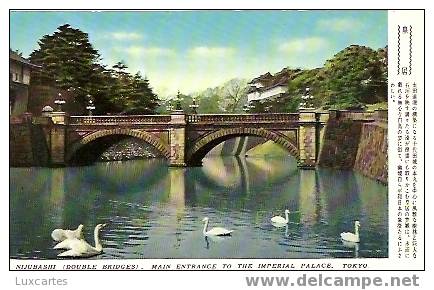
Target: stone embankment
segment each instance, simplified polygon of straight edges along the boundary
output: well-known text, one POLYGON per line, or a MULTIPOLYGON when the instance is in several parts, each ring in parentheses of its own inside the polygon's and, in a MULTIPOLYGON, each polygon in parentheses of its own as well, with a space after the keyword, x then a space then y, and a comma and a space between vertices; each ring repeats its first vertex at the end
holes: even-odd
POLYGON ((387 124, 387 111, 377 111, 373 122, 362 122, 348 118, 343 117, 331 117, 328 122, 323 142, 323 147, 320 153, 319 158, 318 165, 322 167, 326 167, 338 169, 353 169, 369 177, 384 183, 388 183, 388 141, 387 137, 388 133, 387 124))

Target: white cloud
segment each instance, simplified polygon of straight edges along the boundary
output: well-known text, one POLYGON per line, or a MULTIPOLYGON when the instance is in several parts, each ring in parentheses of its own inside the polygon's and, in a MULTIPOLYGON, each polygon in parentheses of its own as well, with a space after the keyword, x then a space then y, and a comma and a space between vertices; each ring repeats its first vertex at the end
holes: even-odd
POLYGON ((227 47, 218 47, 202 46, 198 46, 189 50, 189 55, 195 57, 210 58, 214 58, 225 57, 233 55, 235 51, 233 48, 227 47))
POLYGON ((135 32, 128 32, 119 31, 115 32, 106 33, 105 38, 108 38, 116 40, 139 40, 143 38, 143 35, 139 33, 135 32))
POLYGON ((285 53, 310 53, 321 50, 328 46, 328 42, 326 39, 319 37, 308 37, 306 38, 301 38, 293 39, 280 43, 278 47, 278 50, 285 53))
POLYGON ((317 27, 321 29, 326 30, 338 32, 351 31, 358 29, 362 26, 362 24, 359 20, 348 18, 333 18, 331 19, 322 19, 317 22, 317 27))
POLYGON ((167 56, 171 56, 175 55, 175 51, 174 50, 162 47, 151 47, 132 45, 134 46, 125 47, 121 48, 117 48, 117 50, 122 51, 133 57, 148 56, 148 57, 167 56))

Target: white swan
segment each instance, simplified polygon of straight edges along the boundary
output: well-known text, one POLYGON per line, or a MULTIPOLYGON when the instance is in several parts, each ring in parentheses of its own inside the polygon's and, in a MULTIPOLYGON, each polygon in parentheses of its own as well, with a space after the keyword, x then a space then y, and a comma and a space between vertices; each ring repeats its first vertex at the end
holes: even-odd
POLYGON ((230 234, 234 231, 232 230, 228 230, 224 228, 219 227, 215 227, 207 231, 208 223, 209 223, 209 219, 210 218, 206 217, 201 221, 205 222, 205 224, 203 230, 203 235, 206 236, 223 236, 232 235, 230 234))
POLYGON ((357 243, 360 241, 359 232, 360 223, 359 221, 355 221, 355 233, 348 232, 344 232, 340 234, 342 240, 350 242, 354 242, 357 243))
POLYGON ((99 239, 99 233, 100 229, 107 225, 105 224, 98 224, 95 228, 94 233, 95 247, 92 246, 84 240, 76 239, 77 238, 72 239, 68 239, 60 243, 53 248, 58 249, 70 249, 66 251, 59 254, 58 257, 89 257, 97 255, 102 253, 103 249, 99 239))
POLYGON ((271 217, 271 222, 274 224, 287 224, 289 221, 289 211, 287 208, 285 211, 285 218, 284 218, 280 216, 274 216, 272 219, 271 217))
POLYGON ((51 236, 54 241, 58 241, 59 242, 63 241, 67 239, 83 239, 83 235, 82 231, 83 229, 83 225, 81 224, 76 228, 78 229, 72 230, 56 229, 52 231, 51 236))

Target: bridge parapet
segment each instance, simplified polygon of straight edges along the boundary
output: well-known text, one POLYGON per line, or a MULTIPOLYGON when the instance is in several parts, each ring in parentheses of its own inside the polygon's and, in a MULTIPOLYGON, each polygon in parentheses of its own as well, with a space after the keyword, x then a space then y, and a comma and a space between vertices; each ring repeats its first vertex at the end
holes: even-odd
POLYGON ((69 125, 108 125, 131 124, 167 124, 171 122, 171 115, 131 115, 125 116, 119 115, 121 116, 71 116, 69 119, 69 125))
POLYGON ((342 119, 346 119, 356 121, 367 121, 367 122, 371 121, 375 121, 375 112, 373 111, 359 111, 339 110, 330 110, 330 117, 333 118, 342 119))
POLYGON ((283 122, 297 122, 299 117, 299 113, 271 113, 269 114, 202 114, 188 115, 187 119, 188 123, 193 124, 215 124, 222 123, 227 124, 231 124, 250 123, 248 124, 257 123, 283 122))
POLYGON ((374 117, 376 121, 383 122, 388 122, 388 110, 380 109, 376 110, 375 111, 374 117))
POLYGON ((330 118, 350 120, 354 121, 371 122, 377 121, 378 122, 386 122, 387 124, 388 118, 388 110, 386 109, 377 109, 373 111, 360 111, 338 110, 330 110, 330 118))

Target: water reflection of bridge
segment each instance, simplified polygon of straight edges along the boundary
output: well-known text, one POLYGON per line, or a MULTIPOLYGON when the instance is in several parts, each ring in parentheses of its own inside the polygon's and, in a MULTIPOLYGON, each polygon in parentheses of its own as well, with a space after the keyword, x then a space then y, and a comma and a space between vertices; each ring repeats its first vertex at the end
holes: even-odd
MULTIPOLYGON (((35 216, 32 223, 27 222, 29 213, 16 213, 14 223, 22 225, 24 233, 33 233, 32 229, 24 230, 27 225, 38 228, 37 223, 49 223, 48 228, 73 227, 80 223, 87 224, 88 237, 92 235, 90 225, 109 220, 121 224, 125 222, 139 231, 142 236, 151 239, 155 232, 163 229, 169 233, 176 233, 174 244, 179 246, 189 233, 182 230, 185 225, 186 214, 191 212, 192 207, 213 209, 225 212, 243 210, 244 214, 252 215, 252 221, 266 222, 271 214, 280 214, 286 207, 293 211, 299 211, 300 235, 305 227, 316 227, 319 232, 325 231, 321 225, 327 223, 337 223, 336 229, 343 221, 352 221, 355 212, 359 215, 363 224, 365 216, 378 220, 378 225, 387 220, 387 213, 382 205, 387 205, 387 196, 385 192, 379 192, 375 182, 359 176, 351 172, 327 170, 305 171, 285 168, 288 164, 264 160, 231 158, 226 160, 208 160, 204 168, 169 168, 157 160, 114 163, 103 163, 90 167, 46 169, 32 169, 24 177, 29 183, 21 183, 23 188, 11 189, 11 205, 25 203, 32 198, 31 216, 35 216), (160 209, 156 209, 154 204, 164 204, 164 214, 160 209), (257 179, 270 180, 268 185, 257 179)), ((129 242, 129 234, 117 232, 105 238, 125 242, 129 242)), ((337 233, 323 233, 331 237, 337 233)), ((25 239, 16 233, 17 239, 25 239)), ((49 236, 43 243, 49 243, 49 236)), ((12 178, 11 185, 15 184, 12 178)), ((194 222, 200 224, 199 220, 194 222)))
MULTIPOLYGON (((106 193, 111 193, 122 191, 124 184, 129 184, 129 189, 135 191, 139 191, 145 188, 165 188, 168 184, 171 189, 183 194, 194 191, 194 187, 198 186, 215 191, 223 191, 232 190, 237 192, 242 191, 248 192, 253 181, 250 176, 254 174, 256 183, 261 180, 260 184, 255 186, 254 191, 263 191, 263 187, 271 184, 278 186, 288 182, 298 171, 295 161, 292 168, 283 167, 281 160, 275 159, 248 158, 232 157, 226 157, 224 158, 206 158, 204 161, 204 167, 191 169, 179 168, 170 168, 163 166, 165 161, 157 159, 152 159, 144 161, 100 163, 94 168, 94 178, 104 180, 101 190, 106 193), (125 168, 122 170, 116 168, 118 168, 125 168)), ((87 176, 82 176, 85 184, 90 184, 92 180, 87 180, 87 176)), ((72 172, 79 172, 81 168, 77 167, 70 170, 72 172)), ((76 174, 71 174, 77 178, 76 174)))
MULTIPOLYGON (((328 219, 329 214, 340 210, 342 204, 350 204, 359 199, 357 188, 357 179, 353 172, 337 172, 324 169, 313 171, 302 171, 297 169, 294 162, 294 169, 279 168, 279 162, 270 160, 235 158, 218 158, 206 160, 204 167, 191 169, 181 168, 170 168, 162 165, 160 160, 151 160, 144 162, 128 162, 104 164, 86 168, 95 172, 90 179, 83 167, 64 169, 55 169, 51 175, 51 191, 50 202, 56 204, 56 208, 61 209, 65 203, 69 203, 68 199, 82 199, 84 204, 92 204, 100 199, 109 199, 121 197, 131 203, 144 204, 157 200, 171 204, 174 208, 181 209, 188 204, 202 204, 219 196, 224 199, 229 196, 243 198, 251 202, 244 204, 252 207, 252 209, 267 208, 274 211, 279 210, 286 206, 295 211, 299 209, 302 223, 307 225, 315 224, 328 219), (79 184, 82 192, 74 194, 66 193, 76 190, 67 188, 79 184), (132 166, 126 170, 116 170, 116 166, 123 167, 132 166), (334 175, 342 175, 337 185, 334 175), (104 182, 95 184, 94 180, 104 178, 104 182), (121 172, 128 172, 124 177, 121 172)), ((363 201, 373 212, 375 205, 368 200, 363 201)), ((60 224, 62 220, 77 219, 67 214, 63 219, 59 219, 60 224)), ((370 194, 372 200, 378 200, 381 195, 370 194)))

